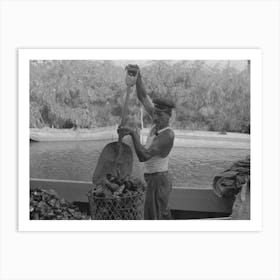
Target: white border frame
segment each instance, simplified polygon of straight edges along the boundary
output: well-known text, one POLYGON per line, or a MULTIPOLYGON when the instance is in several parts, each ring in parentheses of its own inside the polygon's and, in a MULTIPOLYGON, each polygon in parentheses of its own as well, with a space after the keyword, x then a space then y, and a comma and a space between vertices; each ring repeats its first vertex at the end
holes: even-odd
POLYGON ((18 91, 19 101, 18 124, 19 130, 18 149, 19 153, 18 168, 18 230, 21 231, 261 231, 262 227, 262 129, 261 125, 262 123, 262 80, 261 49, 18 49, 18 91), (72 221, 39 221, 29 220, 29 116, 29 60, 54 60, 62 60, 176 60, 251 60, 251 183, 252 187, 251 194, 251 220, 182 220, 160 221, 94 221, 90 220, 72 221))

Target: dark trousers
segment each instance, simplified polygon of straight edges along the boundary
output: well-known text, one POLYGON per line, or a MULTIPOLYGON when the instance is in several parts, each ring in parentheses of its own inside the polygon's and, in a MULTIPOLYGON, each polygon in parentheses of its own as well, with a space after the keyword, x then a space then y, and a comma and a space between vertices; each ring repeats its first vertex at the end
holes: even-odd
POLYGON ((171 215, 170 210, 168 207, 168 203, 169 197, 172 187, 172 180, 170 174, 167 172, 160 172, 151 174, 146 173, 143 175, 147 184, 147 188, 145 197, 144 212, 144 220, 162 220, 171 219, 171 215))

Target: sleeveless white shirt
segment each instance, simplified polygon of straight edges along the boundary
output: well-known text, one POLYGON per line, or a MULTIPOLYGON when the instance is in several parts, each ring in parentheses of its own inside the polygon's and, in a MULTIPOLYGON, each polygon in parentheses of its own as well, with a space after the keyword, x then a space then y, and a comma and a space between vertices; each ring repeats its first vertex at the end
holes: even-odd
MULTIPOLYGON (((151 158, 144 163, 145 168, 145 172, 151 174, 151 173, 162 172, 168 171, 168 167, 169 155, 164 158, 163 158, 159 156, 155 156, 151 158)), ((151 145, 153 141, 156 136, 154 133, 155 131, 155 127, 152 127, 146 141, 145 148, 148 149, 151 145)), ((158 131, 158 134, 168 129, 170 129, 170 127, 166 127, 158 131)))

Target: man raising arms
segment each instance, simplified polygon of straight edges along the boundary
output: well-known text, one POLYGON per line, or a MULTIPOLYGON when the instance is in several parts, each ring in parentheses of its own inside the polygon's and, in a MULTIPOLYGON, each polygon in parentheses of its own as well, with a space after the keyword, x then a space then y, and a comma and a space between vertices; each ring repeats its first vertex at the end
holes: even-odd
POLYGON ((137 132, 126 127, 119 127, 118 132, 122 137, 126 135, 131 135, 137 156, 140 162, 144 162, 145 168, 144 178, 147 184, 147 188, 145 197, 144 214, 144 219, 150 220, 159 219, 170 219, 171 217, 170 211, 168 205, 169 196, 172 188, 172 182, 170 174, 168 172, 168 161, 170 152, 173 146, 175 136, 173 131, 169 126, 169 121, 172 114, 172 110, 175 106, 173 102, 169 100, 161 98, 157 98, 152 101, 147 94, 143 85, 139 67, 136 65, 128 65, 127 71, 136 72, 138 73, 134 76, 127 75, 126 82, 128 86, 132 86, 136 84, 137 97, 143 105, 145 109, 152 118, 153 123, 145 145, 141 144, 139 136, 137 132))

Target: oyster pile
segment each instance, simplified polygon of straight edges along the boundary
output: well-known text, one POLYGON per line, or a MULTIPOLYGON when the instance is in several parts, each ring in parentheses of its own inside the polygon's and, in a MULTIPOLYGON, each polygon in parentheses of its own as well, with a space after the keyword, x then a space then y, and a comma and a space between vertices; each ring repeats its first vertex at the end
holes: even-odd
POLYGON ((33 220, 79 220, 90 219, 90 216, 86 215, 87 214, 81 212, 77 206, 64 199, 59 197, 58 194, 52 189, 48 190, 37 188, 30 190, 30 219, 33 220))
POLYGON ((98 183, 93 185, 88 194, 90 196, 100 197, 107 198, 116 199, 124 197, 129 197, 143 194, 145 190, 145 186, 143 182, 140 180, 131 178, 128 176, 122 179, 119 179, 119 177, 116 177, 110 174, 106 174, 98 183))

